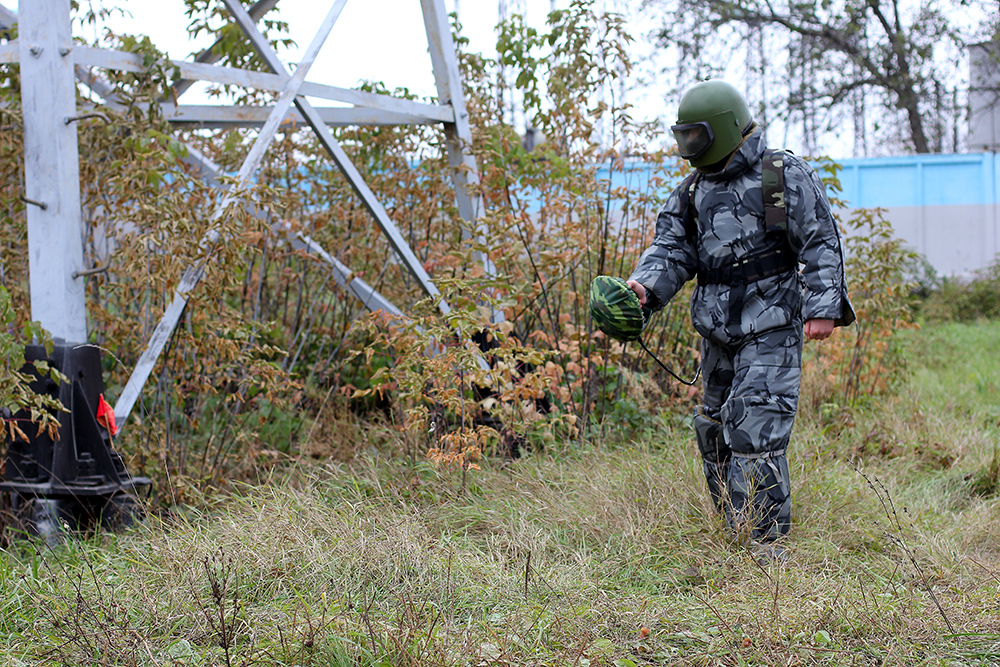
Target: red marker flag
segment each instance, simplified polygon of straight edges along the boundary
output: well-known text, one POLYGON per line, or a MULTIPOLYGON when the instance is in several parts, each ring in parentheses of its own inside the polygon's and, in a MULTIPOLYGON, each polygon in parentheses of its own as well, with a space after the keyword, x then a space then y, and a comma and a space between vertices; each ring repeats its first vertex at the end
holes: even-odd
POLYGON ((113 409, 105 400, 103 394, 100 394, 96 418, 98 424, 106 428, 113 437, 117 434, 117 428, 113 409))

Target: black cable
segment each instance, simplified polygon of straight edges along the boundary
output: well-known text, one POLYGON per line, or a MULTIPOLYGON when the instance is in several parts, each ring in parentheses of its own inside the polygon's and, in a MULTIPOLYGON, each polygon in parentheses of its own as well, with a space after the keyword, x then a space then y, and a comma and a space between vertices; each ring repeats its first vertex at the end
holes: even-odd
POLYGON ((668 367, 661 361, 650 351, 641 338, 638 338, 637 341, 642 349, 646 351, 648 355, 654 359, 665 371, 675 379, 685 385, 692 386, 698 381, 701 373, 701 366, 700 363, 695 376, 691 381, 687 381, 678 376, 675 372, 668 367))

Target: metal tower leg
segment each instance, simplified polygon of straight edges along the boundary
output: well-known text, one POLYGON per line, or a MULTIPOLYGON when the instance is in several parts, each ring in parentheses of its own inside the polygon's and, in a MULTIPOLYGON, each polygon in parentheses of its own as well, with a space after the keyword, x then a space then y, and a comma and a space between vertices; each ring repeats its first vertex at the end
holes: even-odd
MULTIPOLYGON (((439 100, 443 104, 450 104, 454 111, 454 122, 444 122, 449 163, 452 169, 452 175, 459 213, 469 226, 476 228, 476 240, 480 246, 488 248, 486 230, 475 222, 484 210, 482 199, 475 190, 479 184, 478 170, 475 158, 466 151, 472 145, 472 135, 458 65, 457 54, 443 0, 421 0, 425 26, 439 100)), ((478 251, 477 256, 486 274, 492 277, 496 275, 496 269, 488 254, 478 251)), ((503 310, 493 308, 491 318, 494 323, 504 321, 503 310)))
POLYGON ((12 415, 23 423, 25 438, 17 437, 8 445, 0 491, 8 498, 14 525, 53 544, 61 540, 65 528, 93 527, 110 508, 122 523, 142 513, 131 494, 137 486, 149 485, 148 478, 131 478, 111 444, 111 435, 98 423, 96 414, 104 383, 99 349, 85 345, 87 333, 83 256, 83 229, 79 184, 79 159, 76 124, 76 90, 69 0, 35 0, 21 3, 18 17, 21 99, 24 126, 25 192, 32 319, 39 321, 58 342, 50 355, 41 345, 29 345, 24 354, 28 361, 45 360, 69 379, 60 385, 49 378, 38 377, 31 389, 58 399, 69 411, 59 416, 58 440, 37 431, 28 414, 12 415))
POLYGON ((87 338, 84 279, 76 275, 83 270, 83 236, 79 184, 79 161, 76 124, 71 119, 76 116, 76 89, 70 16, 70 0, 35 0, 19 5, 19 46, 22 107, 24 124, 25 192, 29 258, 29 276, 32 318, 38 321, 55 337, 70 342, 85 342, 87 338))

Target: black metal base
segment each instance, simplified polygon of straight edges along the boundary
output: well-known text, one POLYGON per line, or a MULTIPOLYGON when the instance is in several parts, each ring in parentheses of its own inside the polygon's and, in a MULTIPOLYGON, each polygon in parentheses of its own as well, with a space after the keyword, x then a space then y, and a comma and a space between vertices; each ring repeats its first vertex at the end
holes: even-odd
POLYGON ((153 484, 149 478, 129 475, 107 429, 97 421, 96 413, 103 387, 100 349, 89 346, 57 344, 49 355, 42 346, 27 346, 25 356, 28 361, 45 360, 69 379, 59 384, 50 377, 38 374, 30 363, 23 369, 37 377, 31 388, 37 393, 49 395, 59 400, 69 412, 59 414, 59 437, 54 440, 30 423, 30 415, 14 415, 21 423, 26 438, 15 438, 8 448, 0 489, 9 513, 6 523, 17 534, 39 537, 50 543, 60 542, 69 531, 89 530, 98 527, 113 529, 124 527, 145 515, 137 497, 140 490, 153 484))
POLYGON ((9 501, 5 513, 5 523, 12 537, 39 538, 51 547, 60 544, 72 533, 99 529, 115 531, 121 530, 145 519, 145 509, 133 494, 119 493, 109 497, 95 496, 84 498, 57 498, 37 496, 26 496, 14 492, 5 495, 9 501))

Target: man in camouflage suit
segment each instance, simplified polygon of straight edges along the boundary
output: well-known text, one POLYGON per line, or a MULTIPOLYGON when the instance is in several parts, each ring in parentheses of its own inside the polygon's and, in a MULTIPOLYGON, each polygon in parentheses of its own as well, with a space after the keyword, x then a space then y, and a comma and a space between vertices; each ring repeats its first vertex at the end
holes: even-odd
POLYGON ((678 123, 672 128, 681 154, 698 171, 672 192, 658 217, 653 241, 627 282, 644 306, 655 310, 668 303, 688 279, 699 279, 691 304, 693 324, 702 337, 703 401, 693 419, 711 498, 733 529, 748 529, 754 539, 767 543, 789 532, 792 509, 786 452, 798 403, 803 333, 811 341, 828 338, 835 326, 850 325, 855 316, 847 295, 841 244, 822 181, 804 161, 787 153, 766 151, 763 132, 754 122, 743 96, 729 83, 715 80, 696 84, 681 98, 678 123), (762 179, 782 172, 784 189, 770 194, 781 211, 775 223, 766 211, 762 179), (765 158, 775 167, 764 168, 765 158))

